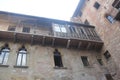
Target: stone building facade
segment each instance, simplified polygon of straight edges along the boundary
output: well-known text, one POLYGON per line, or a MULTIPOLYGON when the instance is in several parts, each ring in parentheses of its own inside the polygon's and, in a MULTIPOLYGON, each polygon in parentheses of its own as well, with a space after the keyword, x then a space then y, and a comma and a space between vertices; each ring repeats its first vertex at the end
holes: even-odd
POLYGON ((104 61, 105 66, 107 67, 109 72, 115 80, 120 80, 120 60, 119 62, 120 56, 120 48, 119 50, 120 46, 120 0, 81 0, 78 5, 78 6, 71 19, 71 21, 76 22, 84 23, 88 25, 91 24, 89 25, 94 25, 96 29, 96 30, 100 36, 104 43, 104 46, 102 50, 101 51, 101 56, 103 56, 102 58, 104 61), (104 59, 106 58, 104 57, 107 52, 109 52, 110 55, 108 56, 111 56, 108 60, 104 59))
MULTIPOLYGON (((113 80, 112 76, 109 72, 108 68, 105 65, 105 60, 109 58, 110 60, 110 57, 106 51, 106 59, 102 59, 101 51, 103 46, 103 42, 100 38, 95 30, 95 27, 90 25, 81 24, 77 23, 58 20, 39 17, 24 15, 6 12, 1 11, 0 14, 0 80, 109 80, 113 80)), ((112 58, 110 61, 113 62, 112 58)))

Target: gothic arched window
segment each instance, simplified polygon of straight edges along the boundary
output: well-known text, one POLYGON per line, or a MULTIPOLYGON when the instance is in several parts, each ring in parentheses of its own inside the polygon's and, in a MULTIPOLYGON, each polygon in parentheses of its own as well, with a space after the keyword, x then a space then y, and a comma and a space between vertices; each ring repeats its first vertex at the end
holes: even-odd
POLYGON ((5 65, 6 65, 8 58, 10 50, 8 47, 8 44, 7 46, 5 45, 6 46, 2 48, 0 54, 0 64, 5 65))
POLYGON ((27 49, 26 51, 25 47, 21 47, 23 48, 19 49, 17 56, 17 66, 26 66, 27 54, 27 49))

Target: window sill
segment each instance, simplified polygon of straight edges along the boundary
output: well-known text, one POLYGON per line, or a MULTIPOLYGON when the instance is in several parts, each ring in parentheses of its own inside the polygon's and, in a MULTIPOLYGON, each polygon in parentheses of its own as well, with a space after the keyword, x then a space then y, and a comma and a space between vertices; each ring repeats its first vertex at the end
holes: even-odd
POLYGON ((9 67, 9 65, 4 65, 0 64, 0 67, 9 67))
POLYGON ((59 67, 55 66, 54 69, 67 69, 67 67, 59 67))
POLYGON ((15 65, 14 68, 28 68, 28 66, 19 66, 15 65))
POLYGON ((86 68, 93 68, 93 66, 83 66, 86 68))

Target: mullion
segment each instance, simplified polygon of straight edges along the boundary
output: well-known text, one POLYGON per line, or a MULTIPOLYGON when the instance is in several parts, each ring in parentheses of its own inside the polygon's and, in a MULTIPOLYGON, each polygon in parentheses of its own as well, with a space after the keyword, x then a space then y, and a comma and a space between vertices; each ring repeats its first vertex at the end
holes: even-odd
POLYGON ((26 59, 26 53, 23 53, 22 56, 22 65, 27 65, 26 64, 27 57, 26 59), (25 60, 25 64, 24 63, 25 60))
POLYGON ((22 64, 23 54, 24 53, 20 52, 21 56, 21 61, 20 65, 22 66, 22 64))

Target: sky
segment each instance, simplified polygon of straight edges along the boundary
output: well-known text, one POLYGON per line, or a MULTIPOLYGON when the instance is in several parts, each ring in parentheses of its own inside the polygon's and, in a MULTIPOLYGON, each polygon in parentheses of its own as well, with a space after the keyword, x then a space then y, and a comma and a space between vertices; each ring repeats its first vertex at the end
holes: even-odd
POLYGON ((73 14, 78 4, 79 0, 0 0, 0 11, 4 11, 17 13, 30 15, 42 17, 51 18, 56 19, 69 21, 73 14))

